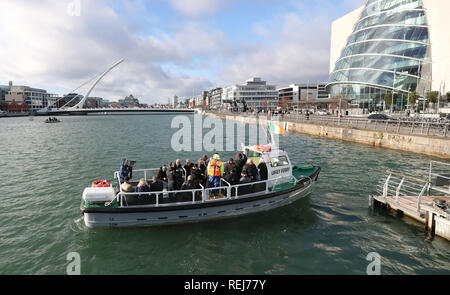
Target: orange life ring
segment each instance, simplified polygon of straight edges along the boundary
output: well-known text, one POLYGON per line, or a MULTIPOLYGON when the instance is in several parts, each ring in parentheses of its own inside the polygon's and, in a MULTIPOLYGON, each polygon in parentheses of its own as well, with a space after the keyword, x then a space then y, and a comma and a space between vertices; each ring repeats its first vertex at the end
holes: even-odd
POLYGON ((269 145, 256 145, 255 148, 256 151, 259 152, 271 152, 271 146, 269 145))
POLYGON ((112 184, 108 181, 106 180, 97 180, 92 183, 92 187, 110 187, 111 185, 112 184))

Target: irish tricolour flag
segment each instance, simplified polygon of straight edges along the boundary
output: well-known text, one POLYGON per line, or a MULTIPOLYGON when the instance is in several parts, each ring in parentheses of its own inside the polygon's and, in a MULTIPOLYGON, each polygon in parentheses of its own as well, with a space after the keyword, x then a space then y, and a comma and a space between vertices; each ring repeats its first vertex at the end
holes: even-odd
POLYGON ((285 134, 285 128, 282 126, 275 124, 272 122, 270 122, 270 132, 273 134, 278 134, 282 135, 285 134))

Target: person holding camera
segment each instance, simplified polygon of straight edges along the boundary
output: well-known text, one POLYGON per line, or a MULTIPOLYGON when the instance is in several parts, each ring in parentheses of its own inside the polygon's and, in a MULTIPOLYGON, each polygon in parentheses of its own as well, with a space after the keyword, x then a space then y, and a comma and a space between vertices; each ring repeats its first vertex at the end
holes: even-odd
POLYGON ((132 178, 132 172, 135 161, 129 161, 128 159, 124 158, 122 161, 119 173, 119 175, 121 183, 125 182, 127 178, 128 179, 131 180, 132 178))

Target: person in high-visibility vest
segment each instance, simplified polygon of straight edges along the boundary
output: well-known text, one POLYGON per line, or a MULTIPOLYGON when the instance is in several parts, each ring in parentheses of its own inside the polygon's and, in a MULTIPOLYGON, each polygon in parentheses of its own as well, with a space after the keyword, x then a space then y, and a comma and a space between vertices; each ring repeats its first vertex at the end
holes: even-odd
POLYGON ((223 175, 224 171, 224 165, 222 161, 220 160, 220 156, 219 154, 215 154, 212 159, 210 159, 207 170, 208 172, 208 187, 220 187, 220 181, 223 175))

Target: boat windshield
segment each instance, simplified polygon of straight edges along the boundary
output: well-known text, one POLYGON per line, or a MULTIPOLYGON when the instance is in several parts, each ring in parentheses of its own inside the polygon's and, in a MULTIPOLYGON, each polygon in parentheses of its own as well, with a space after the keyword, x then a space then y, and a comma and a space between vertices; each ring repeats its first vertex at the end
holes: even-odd
POLYGON ((288 166, 289 164, 289 162, 286 156, 281 156, 277 157, 272 157, 271 160, 271 166, 273 167, 277 167, 288 166))

